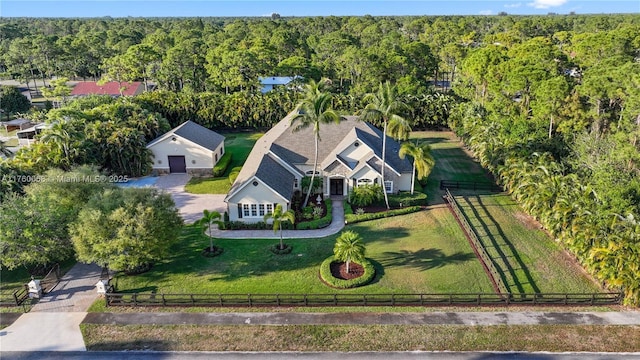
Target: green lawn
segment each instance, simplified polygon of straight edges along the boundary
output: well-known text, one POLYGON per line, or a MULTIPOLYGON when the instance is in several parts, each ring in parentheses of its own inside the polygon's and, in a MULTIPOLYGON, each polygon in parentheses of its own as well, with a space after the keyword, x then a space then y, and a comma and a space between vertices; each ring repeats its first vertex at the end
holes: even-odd
POLYGON ((410 138, 420 140, 430 144, 436 164, 429 177, 424 190, 428 194, 429 203, 443 203, 442 198, 443 193, 439 188, 440 180, 476 181, 483 182, 488 182, 490 178, 483 168, 463 150, 461 142, 455 138, 454 134, 450 132, 443 132, 426 131, 422 132, 413 132, 410 138))
POLYGON ((185 192, 196 194, 226 194, 230 190, 231 184, 228 178, 230 171, 235 167, 242 166, 246 160, 255 143, 264 133, 229 133, 225 135, 225 152, 232 152, 232 160, 225 173, 222 177, 212 178, 192 178, 185 187, 185 192))
POLYGON ((463 195, 455 196, 465 216, 473 227, 488 253, 498 268, 506 285, 512 293, 553 292, 599 292, 599 288, 571 259, 540 227, 538 223, 522 212, 521 208, 506 194, 482 194, 480 195, 463 195))
MULTIPOLYGON (((319 264, 331 254, 337 235, 322 239, 302 239, 285 241, 295 249, 290 255, 274 255, 268 249, 276 240, 216 240, 216 244, 224 248, 225 252, 217 258, 207 258, 200 256, 200 250, 207 246, 209 240, 192 227, 186 227, 179 243, 166 261, 154 267, 150 272, 136 276, 118 276, 117 281, 117 291, 173 293, 333 293, 337 290, 325 286, 318 277, 319 264)), ((362 288, 340 291, 347 293, 433 293, 492 292, 492 287, 480 264, 467 244, 463 234, 446 208, 439 208, 394 218, 383 219, 346 227, 361 234, 367 246, 367 255, 376 265, 378 273, 373 283, 362 288)))

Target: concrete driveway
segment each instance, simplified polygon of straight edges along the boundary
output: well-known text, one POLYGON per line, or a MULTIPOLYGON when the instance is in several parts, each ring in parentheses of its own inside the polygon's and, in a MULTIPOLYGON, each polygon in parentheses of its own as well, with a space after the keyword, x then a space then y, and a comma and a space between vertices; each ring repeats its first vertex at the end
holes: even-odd
POLYGON ((157 177, 155 183, 155 187, 162 189, 170 193, 185 223, 192 223, 202 217, 203 210, 216 211, 223 213, 226 211, 226 203, 224 203, 225 194, 192 194, 185 192, 184 188, 191 176, 187 174, 171 174, 157 177))

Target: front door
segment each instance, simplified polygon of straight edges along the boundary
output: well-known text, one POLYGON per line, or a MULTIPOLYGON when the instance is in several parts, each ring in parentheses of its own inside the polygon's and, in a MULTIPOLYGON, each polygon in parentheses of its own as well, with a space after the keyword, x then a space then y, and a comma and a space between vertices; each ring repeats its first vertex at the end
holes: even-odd
POLYGON ((344 191, 344 180, 342 179, 330 179, 330 193, 331 195, 335 195, 342 196, 344 191))
POLYGON ((168 156, 169 167, 170 169, 170 173, 186 173, 186 163, 185 156, 168 156))

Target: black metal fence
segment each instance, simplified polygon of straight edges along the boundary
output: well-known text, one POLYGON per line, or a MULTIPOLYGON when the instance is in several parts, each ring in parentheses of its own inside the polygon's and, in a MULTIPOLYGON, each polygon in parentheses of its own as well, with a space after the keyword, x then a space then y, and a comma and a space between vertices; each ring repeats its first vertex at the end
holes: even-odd
POLYGON ((106 293, 105 298, 106 306, 157 307, 285 307, 356 306, 493 306, 526 305, 534 306, 548 305, 595 306, 616 305, 621 303, 622 293, 562 294, 558 293, 540 294, 499 294, 479 293, 457 294, 168 294, 146 293, 106 293))
POLYGON ((484 182, 464 181, 444 180, 440 180, 440 190, 451 189, 479 190, 495 192, 501 192, 504 190, 499 186, 490 182, 484 182))

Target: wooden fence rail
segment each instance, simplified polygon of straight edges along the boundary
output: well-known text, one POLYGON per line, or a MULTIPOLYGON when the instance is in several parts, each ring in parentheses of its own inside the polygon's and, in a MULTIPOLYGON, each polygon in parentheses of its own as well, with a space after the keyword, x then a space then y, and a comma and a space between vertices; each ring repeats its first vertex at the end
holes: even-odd
POLYGON ((590 305, 599 306, 620 304, 622 297, 621 293, 554 294, 504 294, 482 293, 452 294, 168 294, 146 293, 106 293, 105 298, 107 306, 158 307, 305 307, 332 306, 504 306, 512 304, 523 305, 590 305))
POLYGON ((485 190, 495 192, 499 192, 503 191, 501 187, 493 183, 487 182, 464 181, 446 180, 440 180, 440 190, 451 189, 455 189, 478 190, 485 190))
POLYGON ((446 189, 445 199, 449 204, 452 211, 465 232, 476 254, 477 254, 495 286, 498 293, 506 294, 510 293, 509 288, 505 285, 501 275, 494 261, 491 259, 483 245, 479 240, 477 235, 474 229, 468 222, 459 207, 457 202, 448 189, 446 189))

